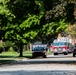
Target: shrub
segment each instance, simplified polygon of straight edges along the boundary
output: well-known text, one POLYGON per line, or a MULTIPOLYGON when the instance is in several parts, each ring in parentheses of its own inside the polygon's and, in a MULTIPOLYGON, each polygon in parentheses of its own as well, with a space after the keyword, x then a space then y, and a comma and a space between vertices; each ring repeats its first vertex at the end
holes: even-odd
POLYGON ((13 46, 13 43, 9 41, 5 41, 4 44, 5 51, 8 51, 10 48, 11 47, 13 46))

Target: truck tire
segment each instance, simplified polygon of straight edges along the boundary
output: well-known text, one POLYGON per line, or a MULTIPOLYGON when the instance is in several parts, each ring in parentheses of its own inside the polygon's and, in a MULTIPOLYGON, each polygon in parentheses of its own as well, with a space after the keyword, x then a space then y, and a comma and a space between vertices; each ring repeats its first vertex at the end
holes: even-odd
POLYGON ((75 53, 73 53, 73 57, 75 57, 75 53))
POLYGON ((58 53, 54 53, 54 55, 58 55, 58 53))
POLYGON ((64 55, 67 55, 69 53, 64 53, 64 55))

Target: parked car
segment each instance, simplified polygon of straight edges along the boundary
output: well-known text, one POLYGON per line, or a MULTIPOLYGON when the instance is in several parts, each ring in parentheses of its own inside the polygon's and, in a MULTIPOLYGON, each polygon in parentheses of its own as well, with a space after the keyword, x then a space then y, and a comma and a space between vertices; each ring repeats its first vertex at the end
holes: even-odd
POLYGON ((76 44, 74 44, 73 51, 73 57, 75 57, 76 53, 76 44))

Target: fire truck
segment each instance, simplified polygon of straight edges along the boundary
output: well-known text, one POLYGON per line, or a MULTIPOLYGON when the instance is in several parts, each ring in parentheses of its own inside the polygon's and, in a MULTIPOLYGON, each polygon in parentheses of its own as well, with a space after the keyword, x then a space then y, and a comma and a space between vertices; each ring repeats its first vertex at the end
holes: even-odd
POLYGON ((61 53, 65 55, 67 55, 67 54, 72 52, 72 43, 71 45, 72 41, 72 40, 66 37, 60 37, 62 38, 58 38, 53 41, 52 47, 54 55, 57 55, 61 53))

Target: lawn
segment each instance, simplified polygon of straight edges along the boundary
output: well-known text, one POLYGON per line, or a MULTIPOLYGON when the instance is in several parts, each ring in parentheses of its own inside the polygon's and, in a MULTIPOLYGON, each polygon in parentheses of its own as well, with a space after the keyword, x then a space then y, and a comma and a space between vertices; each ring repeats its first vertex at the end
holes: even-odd
MULTIPOLYGON (((19 55, 19 53, 18 52, 14 52, 8 51, 9 52, 4 52, 0 53, 0 57, 7 57, 5 58, 10 57, 18 57, 19 55)), ((23 55, 24 57, 29 56, 31 57, 32 56, 32 52, 30 51, 26 51, 22 53, 24 54, 23 55)))
POLYGON ((26 58, 30 59, 32 56, 32 52, 30 51, 27 51, 23 52, 23 57, 19 57, 19 53, 17 52, 4 52, 0 53, 0 64, 3 64, 10 63, 17 60, 28 59, 26 58))

